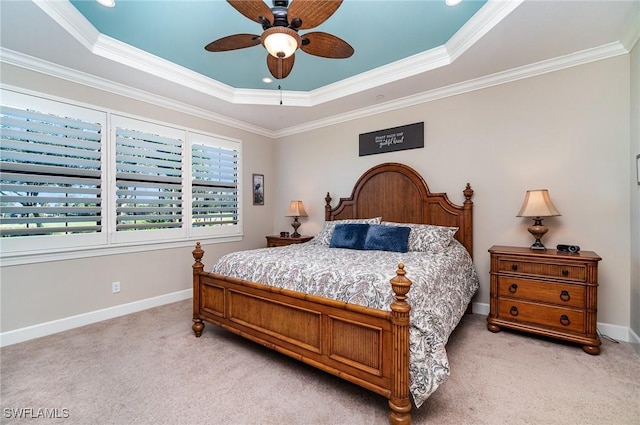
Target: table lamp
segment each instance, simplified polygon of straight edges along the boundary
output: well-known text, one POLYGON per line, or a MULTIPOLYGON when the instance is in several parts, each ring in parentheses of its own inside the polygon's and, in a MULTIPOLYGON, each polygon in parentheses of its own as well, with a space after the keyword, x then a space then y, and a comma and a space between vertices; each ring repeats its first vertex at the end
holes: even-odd
POLYGON ((528 227, 528 231, 534 236, 535 240, 534 244, 529 248, 533 250, 547 250, 541 241, 542 236, 547 233, 548 228, 542 224, 543 217, 561 216, 551 201, 547 188, 539 190, 530 190, 526 192, 525 198, 522 206, 516 217, 526 217, 534 219, 534 223, 528 227))
POLYGON ((298 237, 302 236, 298 233, 298 229, 301 223, 298 220, 299 217, 307 217, 307 214, 304 208, 302 201, 296 200, 290 202, 289 209, 285 217, 294 217, 294 221, 293 221, 292 225, 294 232, 290 237, 298 237))

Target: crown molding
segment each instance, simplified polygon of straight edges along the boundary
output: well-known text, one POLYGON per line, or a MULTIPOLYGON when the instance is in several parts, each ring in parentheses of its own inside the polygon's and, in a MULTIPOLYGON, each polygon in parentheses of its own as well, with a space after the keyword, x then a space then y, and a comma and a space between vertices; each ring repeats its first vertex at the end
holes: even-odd
POLYGON ((452 62, 459 57, 525 1, 523 0, 512 0, 508 1, 492 0, 488 0, 483 7, 452 36, 445 45, 449 54, 452 62))
POLYGON ((228 102, 235 103, 235 89, 229 86, 151 54, 147 52, 119 41, 101 33, 93 47, 92 53, 116 62, 147 73, 215 97, 228 102))
MULTIPOLYGON (((6 49, 0 47, 0 58, 2 62, 69 81, 85 85, 180 112, 185 113, 274 139, 291 135, 403 108, 523 79, 629 53, 628 49, 620 42, 614 42, 602 46, 520 67, 410 96, 323 119, 310 122, 276 131, 269 130, 199 108, 81 72, 6 49)), ((304 96, 297 92, 282 92, 290 106, 298 96, 298 105, 304 96)), ((272 98, 266 96, 263 104, 277 104, 273 101, 266 103, 272 98)), ((246 96, 253 96, 252 92, 246 96)), ((243 95, 241 90, 238 95, 243 95)))
POLYGON ((630 52, 619 41, 598 47, 520 67, 486 76, 398 99, 373 106, 364 108, 324 119, 306 123, 302 125, 286 128, 275 132, 275 138, 288 136, 350 121, 421 104, 444 98, 458 95, 544 74, 622 55, 630 52))
POLYGON ((191 115, 252 133, 271 138, 276 137, 274 132, 251 124, 184 103, 125 85, 59 65, 4 48, 0 47, 0 62, 68 81, 147 103, 178 112, 191 115))
POLYGON ((453 35, 445 45, 420 53, 411 56, 360 74, 350 78, 320 88, 310 92, 310 106, 314 106, 346 96, 377 87, 448 65, 460 56, 521 4, 524 0, 503 1, 499 0, 488 0, 482 8, 453 35))
POLYGON ((68 1, 32 0, 35 4, 86 48, 91 52, 100 34, 94 26, 68 1))

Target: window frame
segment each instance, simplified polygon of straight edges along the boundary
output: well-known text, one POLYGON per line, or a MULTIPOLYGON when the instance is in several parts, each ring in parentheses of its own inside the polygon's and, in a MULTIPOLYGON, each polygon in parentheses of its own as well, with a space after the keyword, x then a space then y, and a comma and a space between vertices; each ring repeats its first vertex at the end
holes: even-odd
POLYGON ((101 205, 103 224, 100 232, 81 234, 31 236, 0 238, 0 266, 96 256, 188 246, 193 246, 196 240, 206 243, 220 243, 241 240, 243 235, 243 172, 242 141, 181 126, 98 107, 9 88, 0 87, 0 98, 3 105, 24 109, 29 108, 43 112, 83 119, 87 115, 93 120, 97 119, 101 126, 102 165, 101 174, 103 201, 101 205), (139 126, 136 130, 143 128, 159 128, 170 129, 170 133, 183 135, 182 152, 182 225, 168 232, 155 230, 123 232, 116 232, 116 183, 115 166, 116 126, 120 122, 139 126), (191 150, 192 143, 204 142, 237 151, 237 212, 238 220, 236 225, 208 226, 197 228, 192 227, 191 214, 192 193, 191 150))

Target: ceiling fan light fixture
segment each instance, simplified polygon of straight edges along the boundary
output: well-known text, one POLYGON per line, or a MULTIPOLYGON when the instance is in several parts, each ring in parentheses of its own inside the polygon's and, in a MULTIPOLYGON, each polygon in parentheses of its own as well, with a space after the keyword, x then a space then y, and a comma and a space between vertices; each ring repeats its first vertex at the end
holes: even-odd
POLYGON ((262 35, 262 44, 269 53, 271 55, 277 58, 287 58, 294 54, 301 44, 301 38, 297 32, 287 27, 279 26, 275 26, 264 31, 262 35))

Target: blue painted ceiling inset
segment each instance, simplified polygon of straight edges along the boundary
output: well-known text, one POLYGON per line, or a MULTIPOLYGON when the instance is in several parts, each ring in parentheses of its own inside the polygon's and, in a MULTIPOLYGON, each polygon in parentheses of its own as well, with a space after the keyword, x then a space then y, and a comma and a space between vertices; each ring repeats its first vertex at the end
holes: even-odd
POLYGON ((262 77, 270 77, 266 64, 266 50, 261 46, 226 52, 211 53, 204 50, 205 45, 216 39, 238 33, 262 34, 260 25, 243 16, 225 1, 217 0, 184 1, 172 0, 116 0, 115 8, 105 8, 92 0, 70 1, 100 33, 196 72, 236 88, 257 89, 276 88, 278 83, 288 90, 309 91, 362 73, 433 48, 443 45, 485 4, 487 0, 466 0, 454 7, 446 6, 444 0, 408 1, 378 0, 345 0, 335 14, 318 27, 300 32, 325 31, 341 38, 353 46, 356 53, 349 59, 333 59, 321 58, 297 51, 294 69, 286 79, 267 85, 262 81, 262 77))

